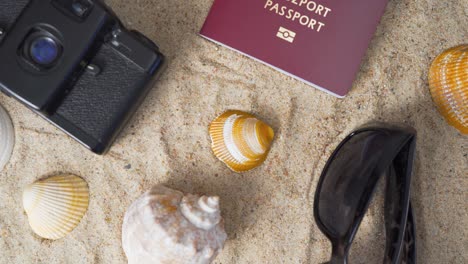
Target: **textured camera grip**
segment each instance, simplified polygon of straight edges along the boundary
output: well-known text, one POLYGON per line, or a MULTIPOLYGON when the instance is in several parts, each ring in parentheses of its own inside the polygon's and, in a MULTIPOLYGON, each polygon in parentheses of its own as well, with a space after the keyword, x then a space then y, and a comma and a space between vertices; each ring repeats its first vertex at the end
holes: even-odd
POLYGON ((0 0, 0 28, 7 29, 9 29, 15 21, 29 1, 30 0, 0 0))
POLYGON ((59 107, 56 112, 61 118, 66 120, 87 135, 99 141, 102 145, 107 145, 111 143, 139 104, 141 99, 146 93, 150 84, 150 76, 145 73, 135 64, 121 55, 108 45, 103 45, 92 63, 101 67, 102 71, 99 75, 95 76, 91 73, 87 71, 83 74, 59 107))

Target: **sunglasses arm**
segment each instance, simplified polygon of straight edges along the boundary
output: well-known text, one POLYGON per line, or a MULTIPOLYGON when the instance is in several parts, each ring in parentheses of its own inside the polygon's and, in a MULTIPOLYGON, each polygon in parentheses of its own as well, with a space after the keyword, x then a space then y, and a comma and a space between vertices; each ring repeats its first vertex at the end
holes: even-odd
POLYGON ((347 257, 348 255, 345 249, 342 245, 333 245, 332 250, 332 256, 330 262, 327 263, 330 264, 347 264, 348 262, 347 257))
POLYGON ((339 256, 333 256, 331 260, 330 261, 330 262, 325 263, 327 264, 346 264, 348 263, 347 259, 339 256))

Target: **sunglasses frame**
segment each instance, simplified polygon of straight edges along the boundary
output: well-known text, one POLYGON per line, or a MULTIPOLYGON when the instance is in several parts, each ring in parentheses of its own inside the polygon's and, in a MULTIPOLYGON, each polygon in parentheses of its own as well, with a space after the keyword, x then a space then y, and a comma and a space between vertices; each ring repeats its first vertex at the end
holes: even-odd
POLYGON ((385 173, 387 177, 387 188, 385 200, 386 206, 385 215, 387 239, 384 262, 385 263, 399 264, 404 263, 412 264, 416 263, 415 230, 414 219, 412 209, 410 202, 410 188, 416 142, 416 133, 414 129, 410 128, 403 128, 380 124, 377 126, 362 128, 350 134, 340 143, 326 163, 319 180, 314 201, 314 218, 319 228, 322 232, 332 243, 332 255, 330 264, 346 264, 350 248, 361 223, 368 209, 374 195, 378 181, 385 173), (329 169, 338 154, 342 149, 344 145, 350 141, 352 137, 365 132, 383 133, 390 139, 401 138, 398 145, 385 145, 385 151, 375 168, 381 170, 376 179, 369 179, 373 181, 365 187, 367 188, 362 197, 369 197, 362 205, 362 199, 359 204, 363 207, 358 208, 357 213, 352 222, 352 224, 344 237, 333 237, 320 219, 319 206, 321 189, 329 169), (407 164, 397 164, 403 166, 403 175, 397 175, 394 162, 404 162, 407 164), (401 209, 396 211, 387 210, 387 205, 395 205, 393 199, 395 196, 399 196, 399 204, 392 209, 401 209), (390 230, 389 226, 398 227, 398 234, 389 235, 390 230), (395 241, 389 241, 389 236, 394 236, 395 241), (397 161, 401 155, 406 155, 406 158, 401 159, 397 161), (398 194, 394 194, 395 189, 402 193, 398 194), (403 185, 398 189, 398 184, 403 185), (392 220, 392 224, 387 222, 392 220), (393 187, 392 191, 389 187, 393 187))

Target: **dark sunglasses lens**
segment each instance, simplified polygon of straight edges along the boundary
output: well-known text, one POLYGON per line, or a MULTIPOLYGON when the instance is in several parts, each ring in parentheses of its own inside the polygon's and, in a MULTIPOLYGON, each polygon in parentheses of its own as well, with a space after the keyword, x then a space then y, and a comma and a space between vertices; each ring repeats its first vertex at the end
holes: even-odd
POLYGON ((331 158, 322 176, 322 183, 318 192, 316 203, 316 217, 322 224, 322 231, 332 238, 344 238, 353 227, 358 223, 354 223, 357 215, 363 214, 375 185, 380 175, 375 175, 375 165, 379 160, 383 151, 384 139, 381 133, 374 131, 367 131, 356 134, 347 140, 335 153, 331 158))

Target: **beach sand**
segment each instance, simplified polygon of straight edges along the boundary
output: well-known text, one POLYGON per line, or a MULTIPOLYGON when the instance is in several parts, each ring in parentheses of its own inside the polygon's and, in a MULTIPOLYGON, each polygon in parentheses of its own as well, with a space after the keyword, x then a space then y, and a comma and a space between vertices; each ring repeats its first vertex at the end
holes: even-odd
MULTIPOLYGON (((109 4, 129 27, 137 29, 156 41, 169 59, 168 68, 108 154, 102 157, 93 154, 13 99, 0 94, 0 102, 12 116, 16 132, 16 144, 11 161, 0 174, 0 263, 127 263, 121 245, 121 227, 124 213, 130 204, 153 185, 162 184, 187 192, 219 195, 228 238, 224 249, 215 262, 220 264, 267 263, 320 263, 329 260, 330 245, 313 221, 313 197, 320 173, 331 152, 349 132, 370 121, 400 122, 415 127, 419 134, 412 190, 412 196, 417 225, 418 264, 468 263, 468 176, 467 139, 444 121, 433 104, 428 90, 427 77, 428 67, 435 56, 444 50, 468 40, 468 0, 437 1, 433 0, 391 0, 365 58, 351 92, 345 99, 338 99, 299 82, 253 60, 203 39, 198 34, 213 0, 182 1, 108 0, 109 4), (22 188, 38 179, 58 173, 71 173, 81 176, 89 183, 91 195, 89 210, 78 227, 64 239, 53 241, 41 239, 30 230, 22 205, 22 188), (277 134, 270 155, 263 166, 243 174, 234 173, 213 156, 207 131, 210 121, 227 109, 243 110, 255 114, 273 126, 277 134)), ((379 194, 365 218, 352 249, 350 263, 381 263, 385 238, 383 222, 382 198, 379 194)))

